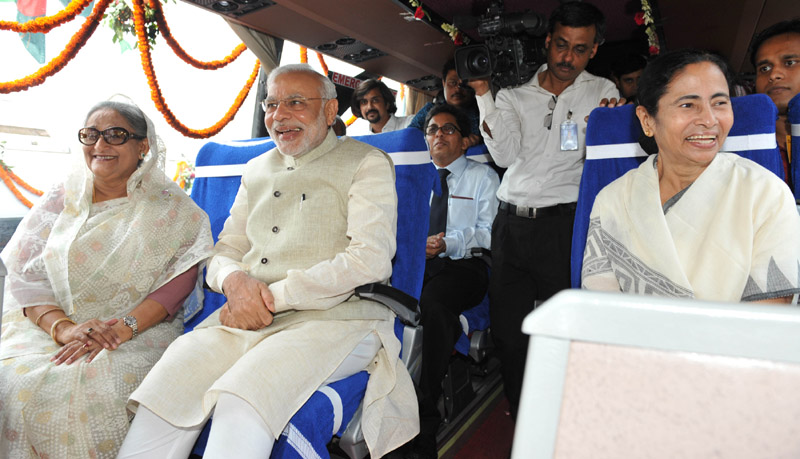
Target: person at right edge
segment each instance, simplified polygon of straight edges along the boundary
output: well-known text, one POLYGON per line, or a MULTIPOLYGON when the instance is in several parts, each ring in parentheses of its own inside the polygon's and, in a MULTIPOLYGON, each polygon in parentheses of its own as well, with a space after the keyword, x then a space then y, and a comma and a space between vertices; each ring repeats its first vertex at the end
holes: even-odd
POLYGON ((529 338, 520 330, 523 319, 539 304, 559 291, 570 287, 570 255, 574 216, 585 155, 585 119, 598 104, 614 106, 619 93, 611 81, 590 74, 584 70, 603 40, 605 21, 602 11, 585 2, 562 3, 551 13, 546 41, 547 61, 530 81, 518 87, 499 90, 494 100, 487 79, 476 79, 468 82, 476 91, 481 120, 481 134, 497 166, 508 168, 498 189, 499 210, 493 224, 491 238, 493 269, 490 281, 490 315, 493 338, 502 364, 501 371, 512 417, 516 420, 529 338))

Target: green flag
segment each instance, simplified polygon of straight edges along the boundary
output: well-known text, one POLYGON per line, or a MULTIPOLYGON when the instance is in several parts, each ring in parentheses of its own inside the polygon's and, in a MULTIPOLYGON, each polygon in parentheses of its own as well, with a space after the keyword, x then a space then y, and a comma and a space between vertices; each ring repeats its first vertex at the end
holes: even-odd
MULTIPOLYGON (((20 33, 20 37, 23 43, 23 45, 35 60, 40 64, 45 64, 45 33, 20 33)), ((33 19, 36 17, 30 17, 18 12, 17 15, 17 22, 22 23, 33 19)))

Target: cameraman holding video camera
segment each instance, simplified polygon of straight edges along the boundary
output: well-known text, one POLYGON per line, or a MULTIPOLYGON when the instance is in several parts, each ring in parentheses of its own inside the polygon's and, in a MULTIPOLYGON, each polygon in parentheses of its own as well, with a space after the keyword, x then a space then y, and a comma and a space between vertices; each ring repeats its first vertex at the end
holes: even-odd
POLYGON ((475 89, 482 122, 481 133, 496 164, 507 169, 497 194, 500 201, 499 210, 492 227, 492 251, 493 267, 490 284, 492 334, 502 363, 502 374, 512 416, 516 419, 522 384, 528 339, 521 329, 522 320, 537 305, 559 291, 570 287, 570 253, 574 216, 585 155, 585 117, 599 104, 614 106, 619 93, 612 82, 583 71, 603 40, 605 20, 601 11, 591 4, 580 2, 568 2, 560 5, 550 16, 548 33, 545 42, 547 61, 529 81, 515 88, 501 89, 494 100, 487 79, 470 80, 469 85, 475 89))

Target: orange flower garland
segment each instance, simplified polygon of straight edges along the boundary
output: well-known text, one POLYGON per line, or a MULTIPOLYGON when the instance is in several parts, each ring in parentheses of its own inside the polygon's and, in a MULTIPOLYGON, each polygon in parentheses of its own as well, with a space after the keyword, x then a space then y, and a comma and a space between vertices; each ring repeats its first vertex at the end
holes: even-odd
POLYGON ((15 181, 25 189, 34 194, 40 196, 44 193, 32 187, 17 176, 4 164, 0 160, 0 178, 19 201, 29 208, 33 206, 32 202, 25 198, 12 181, 15 181))
POLYGON ((308 51, 306 47, 301 46, 300 49, 300 62, 303 63, 308 63, 308 51))
POLYGON ((345 120, 345 125, 349 127, 350 126, 358 119, 355 115, 351 115, 351 116, 346 122, 345 120))
POLYGON ((22 23, 11 21, 0 21, 0 30, 8 30, 20 33, 46 33, 55 28, 73 19, 85 8, 90 4, 92 0, 73 0, 65 8, 54 15, 38 17, 32 20, 22 23))
POLYGON ((95 31, 103 15, 111 0, 99 0, 90 16, 89 15, 80 29, 70 40, 63 51, 44 66, 34 73, 21 79, 8 82, 0 82, 0 92, 2 94, 26 90, 31 87, 40 85, 50 76, 60 71, 73 58, 95 31))
POLYGON ((328 74, 329 70, 322 54, 318 52, 316 52, 316 54, 320 63, 322 67, 323 73, 326 77, 328 74))
POLYGON ((11 169, 4 165, 1 166, 9 176, 12 179, 21 187, 29 192, 38 196, 43 196, 43 191, 36 189, 16 175, 11 169))
POLYGON ((154 10, 154 14, 158 28, 161 34, 177 56, 187 63, 197 68, 207 70, 214 70, 224 67, 235 60, 248 48, 242 43, 235 47, 231 54, 220 60, 211 61, 207 62, 198 60, 189 55, 178 43, 172 35, 165 18, 160 0, 148 1, 148 5, 154 10))
POLYGON ((257 60, 253 71, 245 85, 237 96, 233 104, 222 118, 211 127, 198 130, 194 130, 182 124, 167 106, 162 94, 153 68, 152 59, 145 31, 144 9, 143 0, 133 0, 133 14, 138 47, 141 55, 142 66, 151 90, 151 98, 170 126, 189 138, 207 138, 215 135, 225 127, 239 110, 257 77, 261 63, 257 60))

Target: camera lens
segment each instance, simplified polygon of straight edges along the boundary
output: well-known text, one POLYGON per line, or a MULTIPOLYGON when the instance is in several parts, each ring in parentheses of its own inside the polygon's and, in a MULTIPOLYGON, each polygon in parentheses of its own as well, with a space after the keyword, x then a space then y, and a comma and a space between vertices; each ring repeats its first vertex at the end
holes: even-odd
POLYGON ((489 77, 492 73, 492 69, 494 65, 492 56, 490 50, 486 45, 481 44, 457 48, 454 54, 456 70, 460 78, 464 80, 489 77))
POLYGON ((482 52, 474 52, 467 60, 467 64, 469 71, 475 74, 487 74, 491 72, 491 65, 490 60, 488 55, 482 52))

